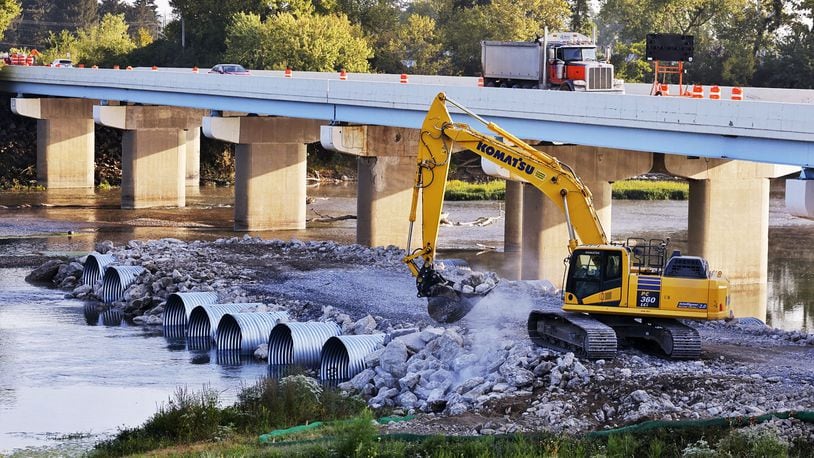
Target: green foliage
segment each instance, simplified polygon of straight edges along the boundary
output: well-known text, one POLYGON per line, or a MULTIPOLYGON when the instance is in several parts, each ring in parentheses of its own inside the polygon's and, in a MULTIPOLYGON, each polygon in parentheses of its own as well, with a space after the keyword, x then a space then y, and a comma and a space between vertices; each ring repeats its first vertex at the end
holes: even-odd
POLYGON ((689 196, 689 183, 681 181, 660 181, 638 180, 625 180, 612 183, 612 198, 617 199, 644 200, 687 200, 689 196))
POLYGON ((638 441, 632 436, 628 434, 619 435, 615 434, 610 436, 609 435, 607 446, 607 454, 608 458, 624 458, 637 456, 636 452, 638 441))
POLYGON ((270 17, 265 22, 256 14, 239 13, 234 16, 226 38, 227 49, 224 58, 229 61, 238 62, 253 68, 268 69, 284 69, 288 67, 296 70, 309 71, 337 71, 344 67, 347 71, 358 72, 368 71, 368 60, 372 55, 372 51, 363 37, 359 28, 352 25, 344 15, 320 15, 310 12, 299 11, 295 14, 290 12, 283 12, 270 17))
POLYGON ((788 456, 788 444, 780 441, 775 435, 765 432, 758 434, 733 431, 718 442, 717 447, 718 453, 722 455, 735 456, 752 456, 766 458, 784 458, 788 456))
POLYGON ((628 44, 618 42, 611 56, 611 63, 614 65, 616 77, 624 80, 627 82, 641 82, 652 81, 652 77, 653 71, 650 63, 645 60, 645 54, 646 42, 643 40, 637 42, 628 44))
POLYGON ((127 54, 135 48, 135 44, 128 34, 128 26, 122 15, 105 15, 98 24, 78 31, 77 36, 79 44, 80 59, 87 65, 111 66, 122 61, 127 54))
POLYGON ((450 11, 451 18, 447 18, 442 27, 444 40, 451 55, 451 63, 450 73, 473 75, 480 71, 481 40, 528 41, 542 35, 546 25, 552 30, 562 29, 570 14, 570 8, 565 0, 495 0, 489 3, 479 4, 473 7, 450 11))
POLYGON ((19 1, 15 0, 0 0, 0 39, 2 39, 5 31, 8 26, 22 11, 19 1))
POLYGON ((472 183, 456 180, 450 180, 447 184, 445 195, 445 200, 456 201, 485 200, 502 200, 505 196, 505 180, 495 180, 484 183, 472 183))
POLYGON ((375 424, 372 413, 366 409, 357 417, 343 424, 336 429, 335 453, 343 457, 373 457, 378 455, 377 451, 378 447, 377 440, 378 430, 375 424))
POLYGON ((393 37, 389 39, 381 52, 377 53, 377 64, 380 70, 395 73, 407 72, 417 74, 439 74, 449 63, 449 58, 445 56, 440 34, 436 26, 436 21, 431 17, 413 13, 409 15, 404 23, 398 25, 393 37), (409 66, 404 63, 409 62, 409 66))
POLYGON ((48 48, 41 54, 45 63, 50 63, 54 58, 70 56, 77 63, 82 63, 89 65, 110 66, 122 62, 127 54, 135 48, 135 44, 128 34, 128 28, 123 15, 115 15, 109 14, 104 16, 100 22, 85 29, 81 29, 75 34, 63 29, 59 34, 50 34, 48 48))
MULTIPOLYGON (((94 451, 95 456, 116 456, 144 452, 166 446, 203 441, 227 442, 239 434, 259 435, 273 429, 285 428, 315 420, 328 420, 350 418, 363 412, 365 405, 363 401, 344 397, 334 390, 323 389, 316 380, 300 375, 292 375, 279 380, 268 378, 260 380, 254 385, 243 388, 235 405, 224 408, 219 407, 218 393, 208 387, 197 393, 179 388, 172 399, 165 405, 141 427, 123 430, 113 439, 99 443, 94 451)), ((371 443, 369 430, 357 425, 347 426, 348 435, 354 437, 355 445, 371 443)), ((370 425, 371 414, 366 412, 367 424, 370 425)))

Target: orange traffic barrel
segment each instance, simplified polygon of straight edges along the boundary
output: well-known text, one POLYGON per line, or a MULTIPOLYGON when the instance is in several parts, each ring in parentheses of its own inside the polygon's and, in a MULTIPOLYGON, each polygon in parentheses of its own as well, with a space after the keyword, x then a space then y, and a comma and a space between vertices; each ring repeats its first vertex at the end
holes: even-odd
POLYGON ((478 87, 483 87, 484 85, 484 79, 482 76, 478 78, 478 87))
POLYGON ((113 68, 115 70, 119 70, 120 68, 120 66, 118 65, 114 65, 113 68))
POLYGON ((192 69, 192 72, 195 73, 199 73, 199 68, 196 66, 195 65, 192 69))
POLYGON ((126 68, 126 70, 133 70, 133 67, 128 65, 126 68))
POLYGON ((400 76, 400 83, 404 84, 408 83, 408 75, 403 73, 400 76))
POLYGON ((714 85, 710 87, 709 92, 709 98, 713 100, 720 100, 720 88, 718 85, 714 85))
POLYGON ((658 84, 658 86, 657 95, 668 96, 669 94, 669 84, 665 84, 661 83, 663 84, 658 84))
POLYGON ((93 65, 92 68, 92 69, 97 70, 99 67, 97 65, 93 65))
POLYGON ((151 68, 152 71, 157 71, 158 69, 158 67, 154 65, 151 68))
POLYGON ((342 80, 347 80, 347 74, 345 69, 343 68, 342 68, 339 74, 339 79, 342 80))
POLYGON ((742 88, 738 87, 733 87, 731 90, 731 94, 730 99, 734 101, 742 101, 743 99, 743 92, 742 88))
POLYGON ((292 71, 290 67, 286 67, 284 74, 284 77, 288 77, 288 78, 292 77, 292 71))
POLYGON ((78 64, 78 68, 85 68, 85 65, 83 64, 78 64))
POLYGON ((704 96, 703 90, 703 86, 702 86, 698 84, 694 84, 692 88, 691 97, 694 98, 703 98, 704 96))

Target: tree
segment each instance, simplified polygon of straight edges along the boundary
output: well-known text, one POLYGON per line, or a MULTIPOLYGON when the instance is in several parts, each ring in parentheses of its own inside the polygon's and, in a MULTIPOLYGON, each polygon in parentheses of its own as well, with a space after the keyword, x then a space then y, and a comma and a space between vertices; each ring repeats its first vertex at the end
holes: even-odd
POLYGON ((125 55, 135 48, 135 44, 128 34, 128 28, 123 15, 105 15, 98 24, 78 31, 77 36, 79 44, 79 52, 82 60, 88 65, 111 66, 123 59, 125 55))
POLYGON ((449 20, 443 27, 444 40, 450 53, 451 65, 450 73, 471 75, 480 72, 481 40, 527 41, 542 35, 546 26, 553 30, 562 29, 569 14, 569 5, 563 0, 493 0, 490 4, 477 6, 453 12, 454 20, 449 20))
POLYGON ((590 14, 588 2, 587 0, 573 0, 571 7, 571 11, 570 30, 576 32, 581 32, 583 33, 591 31, 590 14))
POLYGON ((268 6, 265 0, 170 0, 170 5, 179 16, 183 24, 184 33, 180 34, 179 40, 182 36, 190 52, 196 55, 200 65, 212 65, 221 59, 221 54, 226 50, 226 29, 235 14, 241 12, 257 14, 263 18, 268 10, 268 6))
POLYGON ((393 73, 409 72, 416 74, 437 74, 448 65, 448 59, 443 52, 443 44, 438 33, 435 20, 429 17, 416 14, 410 14, 405 23, 399 25, 393 38, 387 43, 386 47, 379 52, 377 56, 380 63, 389 62, 388 67, 377 66, 378 70, 393 73), (404 62, 409 62, 409 66, 404 62))
POLYGON ((0 39, 2 39, 4 33, 10 24, 21 12, 21 4, 15 0, 0 0, 0 39))
POLYGON ((372 56, 372 51, 363 37, 360 28, 351 24, 345 15, 322 15, 300 12, 296 15, 286 12, 270 16, 264 23, 258 15, 241 13, 236 14, 231 21, 226 41, 227 47, 225 58, 254 68, 277 69, 291 68, 306 71, 336 71, 344 67, 347 71, 364 72, 369 70, 367 59, 372 56))
POLYGON ((146 31, 152 39, 159 36, 161 25, 159 19, 155 0, 134 0, 133 5, 126 11, 125 18, 130 27, 131 36, 138 37, 141 31, 146 31))

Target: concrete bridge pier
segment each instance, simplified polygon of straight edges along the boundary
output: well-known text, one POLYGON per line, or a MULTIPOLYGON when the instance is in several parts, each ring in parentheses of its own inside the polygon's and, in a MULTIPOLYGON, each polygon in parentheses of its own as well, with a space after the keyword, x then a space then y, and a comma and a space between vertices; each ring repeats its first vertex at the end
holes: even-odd
POLYGON ((203 131, 205 136, 236 144, 235 189, 235 231, 287 230, 306 229, 306 144, 318 141, 321 121, 291 118, 246 116, 242 117, 218 117, 211 116, 203 118, 203 131))
POLYGON ((200 138, 201 132, 200 125, 196 127, 185 130, 186 138, 186 161, 185 184, 187 193, 193 192, 197 193, 200 185, 200 138))
POLYGON ((185 191, 187 170, 186 163, 187 155, 188 131, 199 129, 204 110, 159 106, 120 106, 98 105, 93 107, 94 119, 99 124, 124 130, 122 141, 122 208, 142 208, 166 206, 171 207, 185 207, 185 191))
POLYGON ((775 178, 792 173, 800 168, 740 161, 701 158, 691 159, 683 156, 665 155, 665 166, 668 172, 690 179, 688 226, 688 254, 706 258, 711 268, 720 271, 729 279, 731 303, 736 316, 741 317, 753 316, 765 320, 767 307, 769 184, 769 178, 775 178))
POLYGON ((807 167, 802 170, 798 179, 790 179, 786 180, 786 192, 785 197, 786 207, 791 215, 808 219, 814 219, 814 168, 807 167))
POLYGON ((769 178, 774 178, 792 173, 800 168, 740 161, 700 158, 691 159, 684 156, 664 155, 665 167, 670 173, 690 180, 688 223, 688 254, 706 258, 713 269, 723 271, 732 284, 766 283, 767 278, 768 248, 769 178))
MULTIPOLYGON (((522 255, 521 278, 526 280, 539 279, 547 279, 557 286, 561 284, 565 268, 563 261, 568 255, 568 234, 563 213, 544 195, 533 186, 524 185, 523 192, 522 239, 522 255)), ((545 146, 540 149, 569 165, 589 188, 593 195, 593 203, 607 236, 611 238, 611 182, 643 174, 651 170, 653 163, 653 155, 649 153, 581 146, 545 146)))
MULTIPOLYGON (((416 171, 416 161, 418 145, 418 130, 414 129, 387 127, 370 125, 366 126, 323 126, 321 142, 328 149, 358 156, 357 231, 357 243, 369 246, 379 246, 394 245, 406 249, 409 229, 409 216, 416 171)), ((419 210, 413 232, 412 248, 421 245, 421 219, 419 210)))
POLYGON ((37 119, 37 181, 48 189, 94 188, 94 143, 93 100, 81 99, 46 98, 12 98, 11 109, 16 114, 37 119))

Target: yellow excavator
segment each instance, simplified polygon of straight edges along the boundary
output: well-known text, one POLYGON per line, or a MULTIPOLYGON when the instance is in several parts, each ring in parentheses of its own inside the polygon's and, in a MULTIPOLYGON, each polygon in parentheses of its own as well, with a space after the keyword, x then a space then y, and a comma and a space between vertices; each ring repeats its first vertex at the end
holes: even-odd
POLYGON ((536 344, 574 352, 580 356, 592 359, 609 359, 616 354, 618 341, 624 339, 642 339, 655 342, 669 358, 694 359, 701 355, 700 337, 695 329, 682 323, 678 319, 717 320, 731 317, 727 279, 718 271, 711 271, 705 258, 675 254, 666 259, 666 241, 631 239, 623 243, 610 243, 595 212, 590 191, 570 167, 551 156, 534 148, 495 124, 484 119, 440 93, 434 100, 421 127, 415 183, 409 220, 408 253, 404 260, 415 278, 419 297, 428 297, 428 313, 435 321, 450 323, 463 318, 489 291, 464 292, 435 268, 438 232, 451 157, 454 152, 468 149, 508 171, 513 179, 524 181, 537 188, 564 212, 569 237, 567 271, 562 289, 564 304, 561 311, 532 310, 527 321, 529 336, 536 344), (465 124, 453 122, 446 105, 453 105, 486 126, 495 136, 486 135, 465 124), (423 245, 411 251, 410 246, 419 200, 421 204, 423 245))

